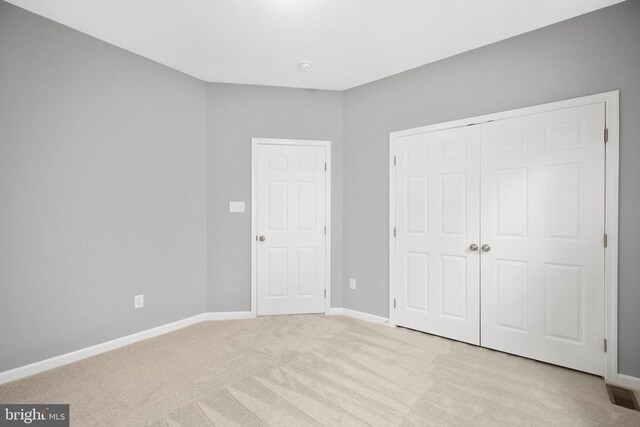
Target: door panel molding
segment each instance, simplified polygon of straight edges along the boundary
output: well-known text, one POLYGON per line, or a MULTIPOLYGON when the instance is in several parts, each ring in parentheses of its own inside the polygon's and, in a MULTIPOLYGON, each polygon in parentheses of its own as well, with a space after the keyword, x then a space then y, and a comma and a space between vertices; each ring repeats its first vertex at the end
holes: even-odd
MULTIPOLYGON (((331 141, 317 140, 306 140, 259 138, 252 138, 251 143, 251 233, 251 317, 257 317, 258 293, 257 284, 258 280, 257 273, 257 258, 258 243, 256 239, 258 231, 257 203, 258 197, 258 147, 266 145, 306 147, 323 147, 325 151, 326 172, 325 177, 325 195, 326 199, 325 206, 326 235, 325 246, 325 264, 324 268, 325 278, 325 314, 329 314, 331 297, 331 177, 331 141)), ((270 159, 271 165, 276 168, 282 163, 282 159, 270 159)), ((304 212, 298 212, 305 218, 304 212)))
POLYGON ((406 137, 397 141, 396 166, 397 217, 396 228, 397 279, 395 320, 402 326, 474 344, 480 344, 479 317, 479 306, 473 302, 479 300, 480 260, 478 252, 470 249, 470 245, 480 243, 480 127, 464 127, 406 137))
POLYGON ((483 243, 493 247, 489 252, 482 253, 481 342, 482 346, 600 375, 604 375, 604 261, 605 149, 603 137, 605 126, 605 103, 598 103, 479 124, 483 137, 481 185, 482 189, 481 231, 483 243), (517 133, 524 135, 524 149, 517 153, 499 153, 501 140, 517 133), (506 180, 498 178, 505 170, 520 169, 520 174, 509 173, 506 180))
MULTIPOLYGON (((620 382, 617 359, 618 350, 618 239, 619 161, 619 90, 603 93, 484 115, 393 132, 389 136, 389 260, 389 324, 396 325, 395 307, 396 287, 396 205, 396 141, 402 137, 473 125, 565 109, 604 103, 606 133, 603 137, 603 145, 607 137, 605 148, 605 231, 607 238, 605 253, 604 301, 605 309, 604 314, 605 318, 604 333, 607 346, 604 369, 605 379, 610 382, 620 382)), ((516 134, 499 141, 498 148, 504 154, 517 153, 526 148, 522 139, 516 134)), ((546 148, 550 150, 561 149, 570 146, 572 135, 568 130, 560 126, 553 130, 552 141, 554 145, 546 148)), ((520 232, 521 225, 516 221, 503 231, 516 237, 520 232)), ((509 317, 509 313, 504 313, 506 323, 521 324, 524 320, 509 317)), ((447 155, 455 155, 456 148, 452 146, 447 155)))

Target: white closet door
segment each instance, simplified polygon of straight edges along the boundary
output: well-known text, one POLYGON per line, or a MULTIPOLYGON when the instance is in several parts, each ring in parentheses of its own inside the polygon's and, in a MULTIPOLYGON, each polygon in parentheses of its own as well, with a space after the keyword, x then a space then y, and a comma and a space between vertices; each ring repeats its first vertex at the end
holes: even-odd
POLYGON ((307 313, 325 312, 325 274, 326 252, 325 217, 326 195, 325 150, 323 146, 261 145, 257 147, 257 232, 259 236, 257 251, 257 315, 307 313))
POLYGON ((396 143, 396 223, 397 227, 396 250, 396 324, 474 344, 479 344, 479 254, 469 249, 470 245, 479 243, 479 192, 480 126, 473 126, 400 137, 396 143))
POLYGON ((482 322, 481 338, 483 346, 596 374, 604 374, 604 257, 603 236, 604 230, 605 148, 603 138, 605 112, 603 103, 482 124, 482 133, 482 241, 490 250, 481 254, 482 322))

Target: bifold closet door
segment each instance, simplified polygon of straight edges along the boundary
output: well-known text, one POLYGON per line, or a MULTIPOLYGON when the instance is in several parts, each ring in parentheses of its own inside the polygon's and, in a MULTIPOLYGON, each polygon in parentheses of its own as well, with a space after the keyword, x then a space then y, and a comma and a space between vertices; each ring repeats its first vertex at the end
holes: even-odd
POLYGON ((604 104, 595 104, 482 124, 482 162, 481 237, 487 251, 481 253, 481 345, 487 347, 596 374, 604 374, 604 276, 605 148, 603 138, 605 123, 604 104))
POLYGON ((479 242, 479 199, 480 125, 400 137, 396 141, 396 303, 396 324, 402 326, 479 345, 479 254, 469 246, 479 242))

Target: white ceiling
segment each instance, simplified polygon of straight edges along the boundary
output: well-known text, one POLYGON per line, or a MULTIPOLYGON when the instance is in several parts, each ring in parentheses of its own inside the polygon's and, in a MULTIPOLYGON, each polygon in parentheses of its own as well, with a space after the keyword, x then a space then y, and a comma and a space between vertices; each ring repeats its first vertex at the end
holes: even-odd
POLYGON ((11 3, 125 49, 206 81, 342 90, 369 82, 617 3, 623 0, 8 0, 11 3), (303 72, 297 65, 306 59, 313 62, 313 71, 303 72))

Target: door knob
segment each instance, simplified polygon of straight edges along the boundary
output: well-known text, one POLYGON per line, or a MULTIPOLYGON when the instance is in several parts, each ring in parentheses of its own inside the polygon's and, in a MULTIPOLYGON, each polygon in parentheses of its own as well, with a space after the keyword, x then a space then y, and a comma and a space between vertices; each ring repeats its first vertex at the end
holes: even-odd
POLYGON ((264 240, 265 242, 266 238, 264 235, 260 235, 262 236, 259 236, 259 241, 263 242, 264 240))
POLYGON ((483 244, 481 248, 483 252, 489 252, 491 249, 491 247, 487 244, 483 244))
POLYGON ((469 246, 469 249, 472 251, 477 251, 478 249, 478 245, 474 243, 469 246))

